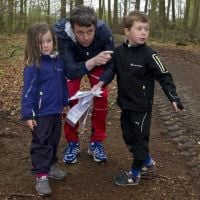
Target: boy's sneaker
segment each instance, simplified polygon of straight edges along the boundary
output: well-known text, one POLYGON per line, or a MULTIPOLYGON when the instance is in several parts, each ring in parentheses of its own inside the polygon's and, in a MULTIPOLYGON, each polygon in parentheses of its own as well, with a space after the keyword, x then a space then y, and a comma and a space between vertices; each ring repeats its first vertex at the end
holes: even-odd
POLYGON ((36 179, 36 183, 35 187, 37 191, 40 196, 48 196, 52 194, 52 191, 49 184, 48 177, 46 176, 40 176, 42 177, 37 177, 36 179))
POLYGON ((49 175, 48 173, 48 177, 58 180, 64 179, 66 176, 66 172, 62 170, 57 167, 55 166, 57 165, 53 165, 50 170, 49 175))
POLYGON ((143 166, 140 173, 142 177, 143 176, 149 176, 147 175, 151 176, 155 176, 155 178, 158 174, 155 161, 152 162, 154 163, 150 166, 143 166))
POLYGON ((123 172, 117 176, 115 177, 114 182, 116 185, 123 186, 134 185, 138 185, 140 180, 140 175, 139 175, 135 177, 133 175, 131 171, 127 172, 123 172))
POLYGON ((64 155, 63 162, 69 164, 71 164, 76 163, 78 155, 79 155, 80 151, 80 144, 77 142, 69 142, 67 147, 66 147, 64 151, 64 155))
POLYGON ((88 152, 89 155, 93 156, 94 161, 99 162, 103 162, 104 160, 104 163, 107 159, 107 155, 106 157, 105 151, 103 145, 99 142, 92 142, 89 147, 88 152))

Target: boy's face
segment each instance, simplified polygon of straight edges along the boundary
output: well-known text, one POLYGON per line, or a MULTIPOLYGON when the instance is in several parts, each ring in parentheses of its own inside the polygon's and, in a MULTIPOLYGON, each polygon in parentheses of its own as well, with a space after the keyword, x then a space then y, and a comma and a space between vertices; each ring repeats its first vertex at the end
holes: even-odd
POLYGON ((139 21, 135 21, 130 29, 126 28, 124 29, 125 33, 126 36, 130 44, 136 44, 134 45, 140 44, 144 44, 148 38, 149 34, 149 23, 144 23, 139 21))
POLYGON ((80 26, 76 24, 74 24, 73 31, 77 40, 82 46, 86 47, 90 46, 90 45, 92 42, 94 38, 95 32, 95 27, 96 26, 92 25, 89 27, 80 26))

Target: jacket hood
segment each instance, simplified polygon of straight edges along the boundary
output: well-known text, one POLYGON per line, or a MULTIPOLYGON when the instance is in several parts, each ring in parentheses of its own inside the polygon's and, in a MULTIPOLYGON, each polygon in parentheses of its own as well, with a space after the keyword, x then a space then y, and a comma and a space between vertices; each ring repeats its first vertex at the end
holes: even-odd
MULTIPOLYGON (((63 18, 59 20, 58 20, 54 27, 54 31, 57 37, 59 37, 63 39, 67 39, 69 38, 74 42, 76 42, 76 39, 71 27, 71 25, 68 19, 63 19, 63 18)), ((99 20, 97 22, 97 28, 103 25, 104 23, 103 21, 99 20)))

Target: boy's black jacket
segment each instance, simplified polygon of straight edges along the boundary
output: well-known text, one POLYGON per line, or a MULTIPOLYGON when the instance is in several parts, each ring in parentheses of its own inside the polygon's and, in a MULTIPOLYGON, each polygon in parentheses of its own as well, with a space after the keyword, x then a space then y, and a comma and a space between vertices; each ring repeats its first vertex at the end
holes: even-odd
POLYGON ((155 81, 156 80, 159 82, 163 90, 170 101, 176 101, 178 98, 176 92, 176 88, 171 75, 163 65, 157 56, 157 54, 155 51, 145 44, 136 46, 132 46, 124 42, 122 46, 117 47, 113 56, 113 65, 105 70, 104 74, 101 76, 100 80, 107 84, 111 82, 116 74, 117 76, 118 91, 118 95, 117 102, 121 109, 126 109, 136 111, 151 111, 152 109, 154 91, 155 81))

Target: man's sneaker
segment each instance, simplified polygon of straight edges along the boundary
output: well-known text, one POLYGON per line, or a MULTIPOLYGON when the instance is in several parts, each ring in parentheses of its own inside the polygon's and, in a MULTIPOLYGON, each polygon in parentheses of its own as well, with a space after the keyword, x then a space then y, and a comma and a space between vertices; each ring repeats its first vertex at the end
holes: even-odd
POLYGON ((117 185, 123 186, 134 185, 138 185, 140 180, 140 175, 139 175, 135 177, 133 175, 131 171, 127 172, 123 172, 117 176, 115 177, 114 182, 117 185))
POLYGON ((143 166, 140 173, 142 177, 143 176, 156 176, 154 177, 158 176, 158 174, 155 161, 152 162, 154 163, 150 166, 143 166))
POLYGON ((48 173, 48 177, 58 180, 64 179, 66 176, 66 172, 62 170, 57 167, 55 166, 57 165, 53 165, 50 170, 49 175, 48 173))
POLYGON ((64 155, 63 162, 71 164, 76 163, 78 155, 79 155, 80 151, 80 144, 77 142, 69 142, 67 147, 66 147, 64 151, 64 155))
POLYGON ((48 196, 52 194, 52 191, 49 184, 48 177, 46 176, 40 176, 42 177, 37 177, 36 179, 36 183, 35 187, 37 191, 40 196, 48 196))
POLYGON ((88 152, 89 155, 93 156, 94 161, 99 162, 103 162, 104 160, 104 163, 107 159, 107 155, 106 157, 105 151, 103 145, 99 142, 92 142, 89 147, 88 152))

